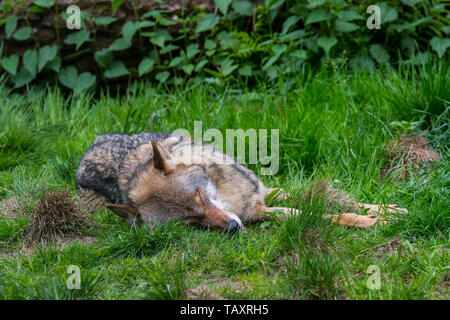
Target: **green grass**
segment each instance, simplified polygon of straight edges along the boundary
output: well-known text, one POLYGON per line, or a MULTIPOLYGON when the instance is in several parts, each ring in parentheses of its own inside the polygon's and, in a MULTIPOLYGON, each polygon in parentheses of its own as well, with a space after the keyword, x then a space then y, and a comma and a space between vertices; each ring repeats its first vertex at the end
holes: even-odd
MULTIPOLYGON (((368 230, 348 229, 331 224, 321 216, 330 213, 325 199, 301 200, 294 203, 284 203, 311 213, 283 221, 273 221, 247 226, 246 231, 232 236, 173 223, 132 231, 127 224, 105 209, 92 216, 97 227, 84 232, 95 240, 84 245, 79 242, 39 246, 25 255, 20 232, 31 220, 27 216, 17 219, 2 217, 0 221, 0 299, 177 299, 189 297, 192 288, 207 286, 210 292, 226 298, 247 299, 448 299, 450 200, 449 148, 450 136, 448 131, 450 91, 448 66, 440 64, 418 70, 406 69, 395 72, 378 72, 370 74, 350 74, 323 70, 317 73, 306 71, 293 79, 280 78, 276 86, 261 85, 250 90, 239 84, 234 87, 222 88, 206 85, 190 85, 169 89, 136 82, 126 97, 94 96, 65 97, 55 88, 42 91, 34 89, 24 94, 12 93, 0 84, 0 200, 15 197, 32 205, 32 199, 38 199, 44 190, 61 190, 69 188, 75 193, 73 176, 80 158, 97 135, 109 132, 170 131, 181 127, 193 131, 194 121, 203 121, 203 129, 280 129, 280 170, 275 176, 260 176, 267 186, 280 186, 293 194, 302 194, 318 179, 325 177, 336 181, 336 185, 361 201, 372 203, 395 203, 407 208, 409 213, 397 217, 392 224, 368 230), (434 168, 426 169, 426 179, 414 173, 408 181, 398 182, 380 175, 385 144, 411 128, 427 135, 443 158, 434 168), (67 290, 68 265, 78 265, 81 270, 81 290, 67 290), (381 275, 380 289, 370 290, 367 285, 369 265, 378 265, 381 275)), ((252 169, 259 174, 259 166, 251 165, 252 169)))

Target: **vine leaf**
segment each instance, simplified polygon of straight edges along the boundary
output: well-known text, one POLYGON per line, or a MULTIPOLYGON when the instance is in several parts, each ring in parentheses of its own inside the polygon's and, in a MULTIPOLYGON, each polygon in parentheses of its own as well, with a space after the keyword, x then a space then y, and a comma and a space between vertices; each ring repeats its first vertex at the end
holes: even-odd
POLYGON ((198 22, 195 32, 199 33, 202 32, 207 31, 215 27, 219 22, 220 18, 212 12, 201 17, 198 22))
POLYGON ((19 57, 15 54, 12 55, 8 57, 6 57, 1 60, 1 64, 4 69, 9 73, 12 75, 16 75, 19 62, 19 57))
POLYGON ((108 78, 115 78, 130 74, 123 62, 119 61, 115 61, 113 62, 112 62, 108 69, 105 72, 105 77, 108 78))
POLYGON ((56 45, 50 46, 46 45, 39 50, 38 59, 38 72, 42 71, 42 70, 50 61, 54 60, 57 54, 57 47, 56 45))

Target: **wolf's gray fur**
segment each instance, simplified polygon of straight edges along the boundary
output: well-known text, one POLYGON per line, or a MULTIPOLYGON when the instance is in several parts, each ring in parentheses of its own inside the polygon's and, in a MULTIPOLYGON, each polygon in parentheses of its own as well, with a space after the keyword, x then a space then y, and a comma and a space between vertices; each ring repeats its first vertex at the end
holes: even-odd
POLYGON ((192 141, 188 138, 170 133, 142 133, 135 135, 129 135, 112 133, 97 137, 84 155, 76 172, 75 179, 77 188, 90 189, 105 197, 111 203, 108 207, 128 222, 150 224, 154 221, 166 221, 172 219, 181 219, 186 222, 221 228, 241 228, 243 221, 256 220, 263 214, 265 189, 262 183, 252 171, 238 163, 230 157, 216 150, 212 146, 192 141))

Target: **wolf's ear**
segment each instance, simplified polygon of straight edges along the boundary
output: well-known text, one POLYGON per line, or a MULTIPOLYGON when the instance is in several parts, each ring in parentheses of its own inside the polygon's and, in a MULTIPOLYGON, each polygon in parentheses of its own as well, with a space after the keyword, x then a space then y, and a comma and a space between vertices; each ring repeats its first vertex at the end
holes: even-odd
POLYGON ((161 145, 155 141, 153 140, 150 142, 152 143, 154 158, 154 166, 159 169, 163 170, 166 175, 173 173, 175 170, 176 166, 172 160, 172 156, 171 156, 170 152, 161 145))
POLYGON ((112 211, 120 217, 128 222, 132 223, 135 219, 137 214, 137 210, 127 204, 106 204, 107 208, 112 211))
POLYGON ((197 204, 204 206, 208 204, 208 202, 206 192, 203 188, 197 188, 194 197, 194 199, 197 204))

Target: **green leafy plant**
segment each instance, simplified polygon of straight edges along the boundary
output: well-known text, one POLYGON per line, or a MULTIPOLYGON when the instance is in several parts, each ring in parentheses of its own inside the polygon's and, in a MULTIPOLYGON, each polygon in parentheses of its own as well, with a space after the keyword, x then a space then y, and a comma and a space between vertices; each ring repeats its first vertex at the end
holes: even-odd
POLYGON ((421 64, 429 62, 432 55, 440 59, 446 59, 450 45, 449 32, 449 11, 443 1, 401 0, 394 5, 386 1, 368 1, 363 4, 350 1, 267 0, 258 6, 248 1, 214 0, 217 10, 209 13, 197 8, 187 16, 175 17, 165 10, 151 10, 140 14, 132 1, 136 20, 124 21, 116 14, 125 2, 121 0, 111 0, 111 16, 95 16, 88 10, 82 11, 82 28, 78 30, 62 30, 55 24, 56 43, 42 44, 37 42, 28 21, 28 14, 53 15, 56 22, 67 18, 67 14, 51 0, 36 0, 28 8, 27 16, 23 17, 12 11, 12 4, 9 0, 3 3, 0 19, 0 30, 4 35, 3 46, 13 42, 26 42, 26 50, 19 52, 0 53, 0 66, 8 73, 10 82, 17 88, 36 82, 56 81, 77 93, 96 88, 100 78, 106 86, 112 78, 119 81, 131 78, 144 78, 167 84, 180 84, 187 77, 197 77, 208 82, 223 84, 241 78, 252 80, 262 78, 273 79, 279 74, 295 74, 305 63, 317 67, 322 65, 350 67, 357 72, 370 72, 379 67, 395 67, 401 64, 421 64), (99 31, 122 22, 120 36, 106 46, 97 42, 97 35, 99 31), (366 11, 368 6, 374 4, 381 8, 381 29, 369 29, 366 24, 369 15, 366 11), (81 59, 92 61, 88 69, 78 70, 77 62, 81 59), (79 81, 87 81, 82 86, 79 81))

